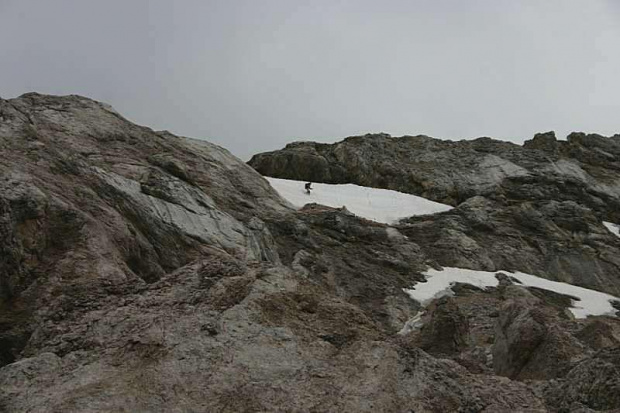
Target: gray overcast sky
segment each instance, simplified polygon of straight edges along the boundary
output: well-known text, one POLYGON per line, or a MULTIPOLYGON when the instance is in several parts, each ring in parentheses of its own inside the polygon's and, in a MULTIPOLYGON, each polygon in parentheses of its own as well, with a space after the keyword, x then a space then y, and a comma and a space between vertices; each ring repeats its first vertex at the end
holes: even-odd
POLYGON ((210 0, 0 0, 0 96, 7 99, 29 91, 56 94, 80 94, 110 103, 126 117, 142 125, 217 142, 245 160, 257 152, 276 149, 293 140, 335 141, 350 135, 384 131, 395 136, 421 133, 451 140, 487 136, 520 142, 541 131, 555 130, 561 138, 574 129, 610 135, 620 131, 620 2, 616 0, 381 0, 210 0))

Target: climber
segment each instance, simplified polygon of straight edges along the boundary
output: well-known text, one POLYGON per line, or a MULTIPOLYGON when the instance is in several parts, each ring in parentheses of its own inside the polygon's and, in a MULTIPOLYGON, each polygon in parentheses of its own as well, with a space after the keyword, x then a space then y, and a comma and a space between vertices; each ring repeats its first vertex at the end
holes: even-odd
POLYGON ((311 182, 309 182, 305 184, 305 189, 307 194, 310 194, 312 189, 311 186, 311 182))

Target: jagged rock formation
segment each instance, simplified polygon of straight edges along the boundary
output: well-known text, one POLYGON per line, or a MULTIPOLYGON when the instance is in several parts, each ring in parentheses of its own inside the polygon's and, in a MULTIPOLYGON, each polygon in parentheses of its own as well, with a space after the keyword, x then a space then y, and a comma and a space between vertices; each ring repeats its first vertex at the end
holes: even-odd
MULTIPOLYGON (((497 174, 525 180, 522 168, 533 174, 531 165, 507 166, 504 161, 482 154, 483 178, 427 186, 433 193, 460 200, 445 188, 463 185, 484 198, 471 198, 449 213, 412 220, 396 228, 364 220, 344 211, 311 204, 295 212, 256 171, 215 145, 133 125, 104 104, 76 96, 58 97, 29 94, 0 104, 0 412, 167 411, 404 411, 427 412, 583 411, 620 408, 620 366, 617 355, 620 324, 613 316, 574 321, 567 310, 569 297, 514 285, 505 274, 498 288, 480 290, 464 284, 454 288, 457 295, 434 302, 424 311, 402 291, 420 280, 426 267, 450 264, 495 270, 522 263, 534 272, 615 293, 620 243, 599 224, 602 215, 613 221, 612 164, 605 142, 574 150, 592 182, 578 187, 586 191, 607 179, 599 204, 578 202, 578 192, 553 204, 543 195, 530 202, 544 202, 544 208, 523 207, 494 195, 511 186, 497 181, 497 174), (525 248, 525 244, 561 258, 555 267, 525 248), (422 318, 422 328, 403 328, 416 314, 422 318), (587 275, 569 272, 570 263, 583 263, 587 275)), ((534 141, 564 167, 565 145, 544 137, 534 141)), ((349 174, 347 167, 324 157, 330 175, 349 174)), ((477 140, 476 152, 512 145, 477 140)), ((411 138, 433 148, 454 147, 426 138, 411 138)), ((377 166, 363 157, 355 161, 371 172, 377 166)), ((434 155, 421 155, 430 166, 434 155)))
POLYGON ((431 217, 411 217, 400 230, 419 243, 426 254, 435 259, 442 265, 492 271, 507 269, 521 271, 552 279, 606 292, 620 297, 620 239, 605 228, 592 210, 573 201, 558 202, 554 200, 501 203, 481 196, 475 196, 462 203, 456 209, 431 217))
POLYGON ((493 271, 505 269, 516 270, 620 295, 620 241, 601 224, 602 220, 620 223, 620 134, 608 139, 597 135, 571 134, 566 142, 556 140, 553 132, 537 135, 522 146, 485 138, 459 142, 443 141, 423 136, 393 138, 383 134, 353 137, 332 145, 301 142, 288 145, 283 150, 256 155, 248 163, 266 176, 322 182, 349 183, 399 190, 457 206, 454 210, 431 217, 412 217, 401 231, 416 240, 425 252, 441 265, 493 271))
POLYGON ((537 135, 522 146, 486 138, 457 142, 434 139, 423 135, 394 138, 384 134, 351 137, 334 144, 321 144, 310 142, 298 142, 287 145, 283 150, 255 155, 248 163, 265 176, 331 183, 355 183, 360 185, 397 190, 455 206, 478 194, 498 201, 519 200, 536 201, 540 200, 575 201, 601 214, 606 214, 613 223, 620 221, 620 184, 617 177, 620 172, 620 134, 610 138, 579 133, 570 134, 567 141, 557 141, 553 132, 537 135))

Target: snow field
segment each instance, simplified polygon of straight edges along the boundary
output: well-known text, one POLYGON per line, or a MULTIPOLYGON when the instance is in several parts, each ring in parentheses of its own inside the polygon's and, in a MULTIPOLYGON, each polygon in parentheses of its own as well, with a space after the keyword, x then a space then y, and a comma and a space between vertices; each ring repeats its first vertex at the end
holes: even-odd
POLYGON ((573 306, 570 310, 576 318, 584 318, 590 315, 614 315, 616 311, 611 304, 611 300, 620 300, 611 295, 561 282, 553 281, 520 272, 506 272, 502 271, 490 272, 458 268, 445 267, 440 271, 431 269, 424 273, 428 282, 417 283, 413 288, 404 290, 410 297, 425 306, 433 299, 446 295, 452 295, 451 286, 456 282, 466 283, 482 288, 497 286, 499 282, 495 277, 496 272, 502 272, 518 280, 525 286, 537 287, 542 289, 576 297, 579 301, 573 300, 573 306))
POLYGON ((336 185, 332 184, 312 183, 312 189, 311 194, 307 194, 304 188, 305 182, 267 177, 265 177, 279 194, 296 207, 300 208, 309 203, 316 203, 336 208, 344 206, 351 212, 358 216, 378 222, 389 224, 395 223, 400 219, 416 215, 423 215, 446 211, 452 209, 451 206, 428 200, 424 198, 391 190, 364 187, 352 184, 342 184, 336 185))
MULTIPOLYGON (((451 206, 431 201, 424 198, 391 190, 364 187, 352 184, 335 185, 331 184, 313 183, 311 194, 307 194, 304 188, 305 182, 299 181, 265 177, 276 191, 295 207, 300 208, 309 203, 316 203, 336 208, 344 206, 355 215, 378 222, 389 224, 395 223, 399 220, 410 216, 431 214, 451 210, 451 206)), ((427 281, 416 284, 412 289, 405 289, 406 294, 424 306, 434 299, 446 295, 453 295, 451 288, 455 282, 467 283, 481 288, 496 287, 499 282, 495 277, 496 272, 489 272, 446 267, 439 271, 431 269, 424 273, 427 281)), ((520 272, 504 272, 518 280, 525 286, 535 287, 571 296, 580 300, 573 300, 573 306, 570 310, 576 318, 584 318, 590 315, 613 315, 617 311, 611 306, 611 301, 620 299, 611 295, 561 282, 553 281, 520 272)), ((620 238, 620 226, 605 221, 604 224, 611 232, 620 238)))

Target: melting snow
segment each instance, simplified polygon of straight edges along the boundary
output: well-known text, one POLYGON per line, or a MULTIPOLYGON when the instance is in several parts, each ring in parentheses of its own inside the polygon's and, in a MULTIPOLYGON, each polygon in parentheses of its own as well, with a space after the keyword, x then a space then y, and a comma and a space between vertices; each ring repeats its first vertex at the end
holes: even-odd
MULTIPOLYGON (((417 283, 413 289, 404 290, 410 297, 424 305, 428 304, 432 299, 447 295, 452 295, 451 286, 456 282, 467 283, 481 288, 497 286, 499 282, 495 277, 496 272, 489 272, 447 267, 440 271, 431 269, 424 274, 428 282, 417 283)), ((531 286, 579 298, 579 301, 573 301, 573 306, 570 310, 576 318, 584 318, 590 315, 613 315, 616 311, 612 306, 610 300, 619 300, 611 295, 565 283, 553 281, 520 272, 506 272, 506 274, 517 279, 525 286, 531 286)))
POLYGON ((609 222, 603 222, 604 226, 611 232, 617 236, 620 237, 620 226, 617 224, 616 224, 609 222))
POLYGON ((312 194, 307 194, 304 188, 305 182, 266 177, 274 189, 284 198, 296 207, 300 208, 309 203, 316 203, 337 208, 344 206, 353 213, 361 217, 379 222, 390 224, 404 218, 416 215, 423 215, 446 211, 452 209, 451 206, 428 200, 424 198, 391 190, 372 188, 349 184, 334 185, 332 184, 312 183, 312 194))
MULTIPOLYGON (((338 185, 313 183, 311 194, 307 194, 304 188, 305 182, 266 177, 274 189, 284 198, 296 207, 300 208, 309 203, 316 203, 336 208, 344 206, 356 215, 379 222, 390 224, 410 216, 431 214, 451 210, 451 206, 431 201, 421 197, 390 190, 365 187, 351 184, 338 185)), ((495 277, 496 272, 489 272, 447 267, 440 271, 431 269, 425 273, 427 282, 417 284, 414 288, 405 290, 412 298, 424 305, 443 295, 452 295, 451 287, 456 282, 466 283, 482 288, 497 286, 499 282, 495 277)), ((553 281, 520 272, 506 273, 517 279, 525 286, 535 287, 571 296, 580 299, 572 301, 574 306, 570 309, 576 318, 584 318, 590 315, 616 314, 609 300, 618 300, 615 296, 565 283, 553 281)), ((611 232, 620 237, 620 227, 616 224, 604 222, 604 224, 611 232)))

